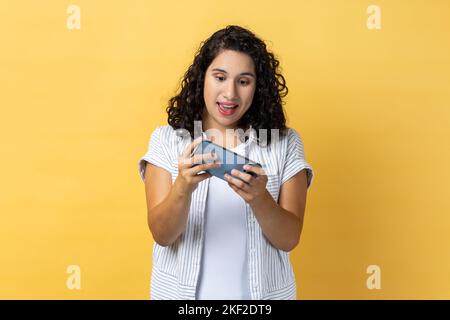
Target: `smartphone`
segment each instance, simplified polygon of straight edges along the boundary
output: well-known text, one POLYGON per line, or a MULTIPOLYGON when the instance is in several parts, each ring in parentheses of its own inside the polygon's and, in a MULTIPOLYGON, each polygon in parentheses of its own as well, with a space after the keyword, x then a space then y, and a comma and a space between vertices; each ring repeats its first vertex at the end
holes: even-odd
MULTIPOLYGON (((220 167, 206 170, 210 174, 221 179, 225 180, 224 175, 227 174, 231 175, 231 171, 234 169, 256 176, 256 174, 252 172, 244 170, 244 165, 250 165, 262 167, 260 164, 245 157, 237 153, 223 147, 208 140, 203 140, 194 150, 191 155, 200 154, 215 153, 217 157, 216 161, 222 164, 220 167)), ((212 163, 213 160, 205 160, 201 163, 212 163)), ((199 164, 195 164, 195 166, 199 164)))

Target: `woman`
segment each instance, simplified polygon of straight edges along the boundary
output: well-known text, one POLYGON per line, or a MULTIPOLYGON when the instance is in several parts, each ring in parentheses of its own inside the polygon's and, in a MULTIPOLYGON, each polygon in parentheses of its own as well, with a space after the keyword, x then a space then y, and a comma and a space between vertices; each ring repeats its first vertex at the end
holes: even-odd
POLYGON ((169 125, 159 127, 152 133, 148 151, 139 162, 141 178, 145 182, 148 213, 148 224, 154 239, 151 299, 296 299, 296 284, 288 253, 299 243, 306 201, 306 194, 313 178, 312 167, 304 160, 303 143, 296 131, 286 127, 281 98, 287 94, 286 82, 278 69, 279 62, 266 48, 265 44, 250 31, 238 26, 229 26, 216 32, 203 43, 183 79, 180 93, 171 99, 167 108, 169 125), (206 170, 220 166, 211 153, 192 156, 193 149, 205 138, 262 164, 262 168, 254 166, 243 168, 255 175, 235 170, 223 180, 210 175, 206 170), (196 126, 200 123, 199 137, 193 140, 196 126))

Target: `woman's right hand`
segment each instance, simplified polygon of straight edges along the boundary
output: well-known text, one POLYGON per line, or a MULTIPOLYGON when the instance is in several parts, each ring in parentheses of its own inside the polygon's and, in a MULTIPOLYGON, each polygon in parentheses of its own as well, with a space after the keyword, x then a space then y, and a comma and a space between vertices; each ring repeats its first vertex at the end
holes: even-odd
POLYGON ((174 184, 175 186, 181 194, 191 194, 197 187, 200 182, 212 176, 207 172, 198 175, 199 172, 214 168, 218 168, 222 164, 213 162, 203 164, 202 161, 213 160, 217 159, 216 155, 211 153, 191 155, 193 151, 202 141, 203 136, 200 136, 187 146, 180 157, 178 163, 178 175, 174 184))

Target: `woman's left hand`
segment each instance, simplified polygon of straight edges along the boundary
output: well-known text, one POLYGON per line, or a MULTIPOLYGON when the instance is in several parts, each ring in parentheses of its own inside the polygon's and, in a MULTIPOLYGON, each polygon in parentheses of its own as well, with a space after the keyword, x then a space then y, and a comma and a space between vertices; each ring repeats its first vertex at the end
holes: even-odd
POLYGON ((238 170, 234 169, 231 172, 232 175, 225 174, 225 179, 228 183, 230 187, 242 197, 246 202, 250 204, 261 197, 267 193, 266 186, 268 180, 267 176, 265 172, 261 167, 249 165, 245 165, 244 170, 255 173, 258 176, 254 177, 251 174, 242 172, 238 170))

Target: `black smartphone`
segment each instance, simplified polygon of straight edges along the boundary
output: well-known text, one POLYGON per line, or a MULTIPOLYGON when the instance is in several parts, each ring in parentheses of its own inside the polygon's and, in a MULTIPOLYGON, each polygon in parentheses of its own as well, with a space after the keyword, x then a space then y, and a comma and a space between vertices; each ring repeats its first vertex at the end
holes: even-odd
MULTIPOLYGON (((221 179, 225 180, 224 175, 227 174, 231 175, 231 171, 234 169, 256 176, 256 174, 252 172, 244 170, 244 165, 250 165, 262 167, 260 164, 245 157, 237 153, 223 147, 208 140, 203 140, 194 150, 191 155, 200 154, 215 153, 217 157, 216 161, 221 163, 221 167, 205 170, 212 175, 221 179)), ((214 160, 205 160, 207 161, 202 161, 202 163, 212 163, 214 160)))

